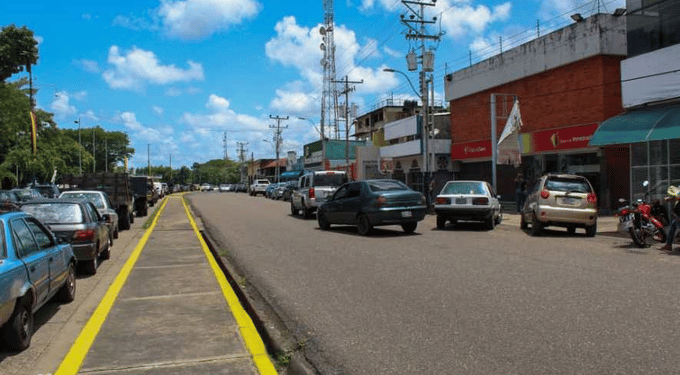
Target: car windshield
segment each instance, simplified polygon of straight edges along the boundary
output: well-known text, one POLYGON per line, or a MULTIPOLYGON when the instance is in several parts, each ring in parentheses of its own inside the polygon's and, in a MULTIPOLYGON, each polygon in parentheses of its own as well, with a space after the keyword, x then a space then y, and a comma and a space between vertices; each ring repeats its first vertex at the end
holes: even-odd
POLYGON ((18 189, 14 190, 11 191, 13 191, 23 200, 27 200, 33 198, 34 196, 32 192, 32 190, 26 189, 18 189))
POLYGON ((372 181, 367 184, 372 192, 385 191, 389 191, 406 190, 409 188, 402 183, 398 181, 388 180, 383 180, 379 181, 372 181))
POLYGON ((66 192, 61 195, 62 198, 75 199, 81 199, 93 203, 98 209, 102 209, 106 208, 106 206, 102 196, 97 193, 73 192, 66 192))
POLYGON ((346 174, 342 173, 322 173, 314 175, 314 186, 339 186, 346 182, 347 182, 347 178, 346 174))
POLYGON ((82 212, 78 204, 70 203, 41 203, 39 204, 26 204, 21 207, 21 210, 31 214, 43 222, 49 224, 68 224, 81 223, 84 221, 82 212))
POLYGON ((0 192, 0 201, 14 201, 17 199, 13 199, 11 193, 2 191, 4 192, 0 192))
POLYGON ((487 193, 483 182, 448 182, 442 190, 440 194, 469 194, 486 195, 487 193))
POLYGON ((586 193, 591 193, 591 187, 587 180, 583 179, 572 178, 556 177, 549 177, 546 182, 544 188, 551 191, 569 192, 586 193))

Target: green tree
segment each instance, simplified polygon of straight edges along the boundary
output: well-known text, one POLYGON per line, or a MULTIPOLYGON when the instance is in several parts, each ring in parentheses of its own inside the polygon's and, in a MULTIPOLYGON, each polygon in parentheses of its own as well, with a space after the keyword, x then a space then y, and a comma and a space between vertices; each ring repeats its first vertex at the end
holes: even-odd
POLYGON ((18 28, 12 23, 11 25, 4 27, 0 31, 0 81, 4 81, 11 76, 24 70, 37 63, 39 56, 37 45, 39 43, 35 40, 33 31, 24 26, 18 28))

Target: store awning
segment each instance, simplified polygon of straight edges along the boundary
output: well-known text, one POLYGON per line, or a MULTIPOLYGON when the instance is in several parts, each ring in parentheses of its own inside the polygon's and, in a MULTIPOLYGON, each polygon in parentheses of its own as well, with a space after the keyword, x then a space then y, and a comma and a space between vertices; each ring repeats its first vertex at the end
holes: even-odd
POLYGON ((634 110, 625 113, 611 118, 602 122, 590 140, 589 146, 600 146, 618 144, 624 144, 667 139, 680 138, 680 106, 676 105, 674 106, 667 106, 634 110))

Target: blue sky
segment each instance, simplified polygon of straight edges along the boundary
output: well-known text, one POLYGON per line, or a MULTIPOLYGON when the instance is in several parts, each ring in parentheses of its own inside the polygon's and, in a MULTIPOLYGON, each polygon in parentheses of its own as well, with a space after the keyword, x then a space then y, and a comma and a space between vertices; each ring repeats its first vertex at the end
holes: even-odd
MULTIPOLYGON (((303 145, 320 137, 312 125, 319 123, 323 71, 319 63, 323 56, 319 28, 323 22, 323 0, 280 1, 264 0, 58 1, 8 0, 0 13, 0 25, 25 25, 33 31, 39 42, 40 61, 33 69, 34 85, 39 88, 37 106, 54 113, 60 128, 78 128, 74 121, 80 118, 84 128, 98 125, 108 130, 127 132, 136 151, 130 162, 130 167, 145 167, 149 156, 153 166, 172 164, 173 168, 224 157, 223 137, 226 130, 228 158, 236 158, 236 142, 247 142, 248 158, 274 158, 273 137, 271 116, 289 117, 284 125, 282 152, 295 151, 301 154, 303 145)), ((429 34, 444 33, 435 50, 435 94, 438 100, 443 99, 443 75, 499 53, 501 36, 505 50, 573 22, 568 15, 578 12, 588 17, 597 7, 596 0, 438 0, 435 7, 428 7, 429 16, 438 16, 437 24, 428 26, 429 34)), ((363 81, 350 96, 350 103, 357 103, 359 116, 386 98, 416 99, 402 75, 382 71, 386 66, 407 72, 405 56, 411 46, 404 36, 406 28, 399 20, 400 14, 410 14, 400 0, 339 0, 334 3, 337 80, 347 76, 352 81, 363 81)), ((625 0, 600 0, 601 11, 625 7, 625 0)), ((417 84, 416 72, 407 74, 417 84)))

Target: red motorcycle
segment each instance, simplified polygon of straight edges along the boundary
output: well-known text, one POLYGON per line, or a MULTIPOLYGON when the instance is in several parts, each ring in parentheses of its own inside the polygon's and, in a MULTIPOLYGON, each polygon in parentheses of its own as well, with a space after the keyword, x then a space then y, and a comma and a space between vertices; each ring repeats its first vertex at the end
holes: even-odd
MULTIPOLYGON (((647 202, 640 198, 636 202, 631 202, 630 205, 619 208, 617 215, 619 218, 618 228, 619 232, 629 234, 636 246, 641 248, 646 246, 648 237, 659 243, 665 242, 667 237, 664 227, 662 210, 647 202)), ((619 202, 626 202, 623 198, 619 202)))

